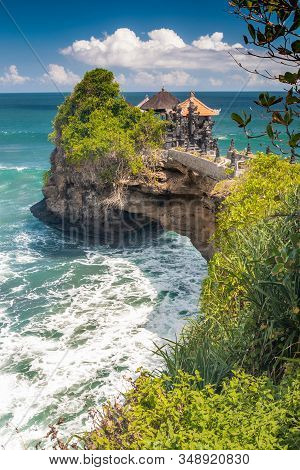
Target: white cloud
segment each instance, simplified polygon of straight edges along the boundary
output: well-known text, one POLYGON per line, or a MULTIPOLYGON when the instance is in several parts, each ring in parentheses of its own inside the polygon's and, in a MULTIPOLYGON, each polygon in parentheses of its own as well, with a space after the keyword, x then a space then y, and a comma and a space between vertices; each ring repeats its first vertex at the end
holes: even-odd
POLYGON ((154 72, 140 71, 135 75, 131 77, 132 81, 136 84, 148 87, 156 88, 164 86, 170 87, 173 86, 179 87, 186 86, 194 86, 198 84, 198 79, 194 78, 188 73, 182 70, 173 70, 175 71, 164 72, 166 73, 158 72, 154 72))
POLYGON ((0 84, 11 84, 16 85, 23 84, 28 81, 30 80, 30 78, 26 76, 21 76, 19 73, 16 65, 10 65, 7 72, 2 76, 0 76, 0 84))
POLYGON ((186 44, 180 36, 174 31, 166 28, 150 31, 147 40, 142 40, 131 30, 127 28, 121 28, 102 39, 92 37, 88 40, 78 40, 69 46, 61 50, 62 55, 71 56, 87 65, 105 67, 121 67, 138 70, 145 69, 195 69, 223 71, 232 67, 232 60, 226 52, 231 49, 242 46, 238 44, 230 45, 222 41, 223 33, 214 33, 210 36, 202 36, 191 44, 186 44))
POLYGON ((164 28, 162 28, 158 30, 154 30, 148 33, 149 36, 152 41, 148 41, 148 46, 154 47, 153 46, 159 47, 164 46, 168 49, 175 47, 177 48, 181 48, 185 47, 185 43, 184 42, 177 34, 177 33, 172 30, 164 28))
POLYGON ((215 87, 218 87, 222 85, 223 84, 223 80, 216 78, 210 77, 209 80, 210 84, 215 87))
POLYGON ((231 75, 230 78, 231 83, 234 83, 242 89, 270 90, 282 89, 282 84, 275 80, 271 80, 257 74, 251 74, 241 70, 242 72, 231 75))
POLYGON ((216 32, 211 35, 200 36, 200 38, 199 39, 192 42, 192 45, 201 50, 224 51, 226 51, 239 48, 243 48, 243 47, 240 43, 236 43, 232 45, 227 44, 229 43, 223 42, 224 33, 220 32, 216 32))
POLYGON ((121 73, 117 75, 116 74, 115 78, 117 82, 121 85, 124 85, 126 82, 126 76, 122 73, 121 73))
POLYGON ((79 82, 80 81, 80 77, 76 74, 69 70, 64 68, 64 67, 57 64, 49 64, 48 69, 48 73, 43 74, 42 81, 46 82, 50 80, 56 83, 57 85, 72 86, 79 82))
POLYGON ((198 83, 198 79, 197 79, 193 77, 188 73, 182 70, 176 70, 178 71, 173 71, 161 74, 161 79, 164 85, 169 85, 167 86, 176 85, 180 86, 187 85, 193 86, 198 83))

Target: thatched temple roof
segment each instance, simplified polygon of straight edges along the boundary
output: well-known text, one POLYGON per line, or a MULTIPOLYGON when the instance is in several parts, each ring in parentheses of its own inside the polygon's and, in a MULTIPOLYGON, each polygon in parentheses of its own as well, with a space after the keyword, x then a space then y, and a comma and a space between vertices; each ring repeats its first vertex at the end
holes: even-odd
POLYGON ((193 92, 191 92, 189 98, 182 102, 178 104, 178 107, 181 111, 182 116, 187 116, 189 113, 189 107, 192 106, 194 107, 194 112, 199 115, 205 117, 214 116, 219 115, 220 111, 221 110, 212 109, 210 108, 197 98, 193 92))
POLYGON ((165 91, 163 87, 162 90, 152 97, 141 106, 140 109, 144 110, 149 110, 151 109, 159 111, 166 110, 171 110, 179 104, 179 99, 174 96, 170 93, 166 91, 165 91))

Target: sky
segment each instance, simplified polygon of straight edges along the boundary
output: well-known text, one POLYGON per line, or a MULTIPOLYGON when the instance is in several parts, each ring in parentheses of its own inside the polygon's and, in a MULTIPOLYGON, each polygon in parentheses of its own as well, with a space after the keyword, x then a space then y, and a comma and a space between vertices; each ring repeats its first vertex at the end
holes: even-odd
MULTIPOLYGON (((155 91, 162 87, 174 91, 196 90, 209 91, 263 90, 276 89, 275 83, 244 71, 235 63, 230 54, 245 62, 243 36, 246 31, 245 22, 229 13, 227 0, 202 0, 185 2, 176 0, 129 1, 71 0, 52 0, 46 3, 39 0, 0 0, 0 92, 45 92, 70 91, 87 71, 99 66, 112 70, 123 91, 155 91)), ((252 61, 253 68, 260 66, 257 58, 252 61)))

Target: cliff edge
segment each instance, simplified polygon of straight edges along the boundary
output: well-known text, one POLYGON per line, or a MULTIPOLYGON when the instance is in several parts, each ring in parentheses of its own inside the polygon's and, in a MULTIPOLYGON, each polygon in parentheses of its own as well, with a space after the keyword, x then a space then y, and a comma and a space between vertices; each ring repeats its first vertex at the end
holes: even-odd
POLYGON ((79 165, 73 165, 68 162, 62 149, 56 147, 51 156, 51 169, 43 187, 44 200, 31 207, 32 214, 46 223, 66 232, 69 236, 102 243, 121 245, 139 238, 154 236, 160 229, 171 230, 188 237, 205 258, 209 259, 212 253, 210 239, 215 227, 215 215, 220 201, 211 193, 218 180, 199 171, 195 171, 169 157, 167 151, 162 151, 153 171, 150 175, 144 174, 129 177, 117 186, 99 176, 102 170, 97 159, 85 160, 79 165))

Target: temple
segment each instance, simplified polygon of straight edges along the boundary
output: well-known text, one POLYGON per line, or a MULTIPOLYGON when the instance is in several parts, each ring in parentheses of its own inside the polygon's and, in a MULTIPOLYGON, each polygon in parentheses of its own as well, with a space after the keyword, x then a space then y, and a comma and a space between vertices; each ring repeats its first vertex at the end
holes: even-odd
POLYGON ((169 119, 170 115, 176 107, 180 102, 180 100, 167 91, 163 87, 162 90, 152 97, 150 98, 145 97, 145 99, 139 106, 142 111, 146 111, 152 109, 155 113, 159 114, 164 119, 169 119))
POLYGON ((219 153, 217 141, 212 134, 212 130, 214 123, 212 117, 218 115, 221 110, 211 109, 196 97, 194 92, 191 92, 189 98, 182 102, 176 97, 163 89, 151 98, 147 97, 137 106, 143 111, 153 110, 157 114, 163 119, 168 121, 168 125, 165 139, 165 148, 181 147, 187 150, 196 150, 203 154, 209 155, 217 157, 219 153))

